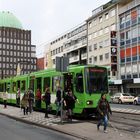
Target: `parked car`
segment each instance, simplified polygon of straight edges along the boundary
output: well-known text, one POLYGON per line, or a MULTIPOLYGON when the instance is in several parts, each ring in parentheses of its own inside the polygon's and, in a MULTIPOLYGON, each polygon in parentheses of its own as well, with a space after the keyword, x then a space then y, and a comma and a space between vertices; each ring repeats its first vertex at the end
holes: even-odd
POLYGON ((113 103, 118 103, 120 104, 125 103, 133 103, 134 101, 134 96, 132 96, 128 93, 116 93, 115 95, 111 97, 112 104, 113 103))
POLYGON ((134 99, 134 103, 135 105, 140 104, 140 95, 136 96, 134 99))

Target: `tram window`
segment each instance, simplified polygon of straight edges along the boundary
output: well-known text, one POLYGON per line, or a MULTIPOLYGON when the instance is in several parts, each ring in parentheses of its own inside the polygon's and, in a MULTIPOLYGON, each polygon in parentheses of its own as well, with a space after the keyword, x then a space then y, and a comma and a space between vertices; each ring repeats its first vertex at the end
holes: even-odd
POLYGON ((25 91, 25 81, 21 81, 21 91, 25 91))
POLYGON ((13 85, 13 92, 16 92, 16 82, 14 82, 13 85))
POLYGON ((41 78, 36 78, 37 82, 37 88, 41 89, 42 87, 42 82, 41 78))
POLYGON ((4 91, 4 87, 3 84, 0 84, 0 92, 3 92, 4 91))
POLYGON ((48 87, 50 87, 50 77, 46 77, 48 78, 44 78, 44 86, 43 87, 45 88, 43 88, 45 92, 45 89, 48 87))
POLYGON ((34 92, 34 79, 30 80, 30 87, 29 85, 30 89, 32 89, 34 92))
POLYGON ((55 76, 57 77, 53 77, 52 82, 52 91, 55 92, 56 92, 58 86, 60 86, 61 82, 60 84, 61 78, 60 76, 55 76))
POLYGON ((10 83, 7 83, 6 87, 7 91, 8 93, 10 89, 10 83))
POLYGON ((80 93, 83 93, 83 77, 82 73, 78 73, 77 75, 76 73, 76 91, 80 93))

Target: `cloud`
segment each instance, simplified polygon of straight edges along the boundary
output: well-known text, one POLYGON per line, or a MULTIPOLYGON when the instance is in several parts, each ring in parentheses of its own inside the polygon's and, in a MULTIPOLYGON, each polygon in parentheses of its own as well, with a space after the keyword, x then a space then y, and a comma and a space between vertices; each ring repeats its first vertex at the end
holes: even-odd
POLYGON ((0 7, 1 11, 9 11, 13 13, 22 23, 24 29, 31 30, 32 32, 32 44, 34 44, 38 46, 37 51, 43 50, 44 49, 40 49, 40 44, 47 42, 53 38, 76 26, 85 20, 90 16, 91 16, 92 10, 109 1, 110 0, 0 0, 0 7))

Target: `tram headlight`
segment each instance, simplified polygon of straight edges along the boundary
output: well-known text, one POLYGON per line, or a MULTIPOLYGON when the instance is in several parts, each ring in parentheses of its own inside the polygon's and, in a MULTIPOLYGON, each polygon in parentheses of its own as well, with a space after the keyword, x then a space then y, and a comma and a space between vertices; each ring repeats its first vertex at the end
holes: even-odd
POLYGON ((93 101, 89 100, 85 103, 87 103, 87 105, 92 105, 93 103, 93 101))

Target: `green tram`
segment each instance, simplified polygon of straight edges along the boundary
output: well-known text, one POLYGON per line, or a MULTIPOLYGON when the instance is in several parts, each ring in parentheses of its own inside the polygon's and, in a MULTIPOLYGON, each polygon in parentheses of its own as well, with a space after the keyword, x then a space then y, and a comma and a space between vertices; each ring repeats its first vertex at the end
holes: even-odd
MULTIPOLYGON (((88 65, 84 66, 80 65, 72 65, 74 66, 70 66, 69 65, 68 72, 63 72, 63 73, 55 71, 55 69, 46 70, 35 72, 29 74, 16 76, 14 77, 2 79, 0 81, 0 100, 2 103, 2 95, 7 89, 8 95, 8 103, 11 104, 16 104, 16 97, 17 89, 20 88, 21 92, 21 100, 25 91, 29 88, 33 90, 35 95, 38 88, 41 89, 42 96, 44 94, 45 90, 46 87, 50 87, 51 95, 51 104, 54 111, 56 108, 55 102, 56 96, 56 91, 58 86, 61 86, 65 93, 66 93, 68 89, 72 90, 73 94, 76 96, 79 101, 79 103, 75 102, 75 107, 73 111, 74 114, 85 115, 90 115, 96 113, 96 109, 98 101, 100 98, 102 92, 108 93, 108 82, 107 69, 104 67, 97 66, 93 65, 88 65)), ((46 106, 42 100, 41 107, 42 109, 46 106)), ((107 95, 108 100, 109 99, 109 95, 107 95)))

